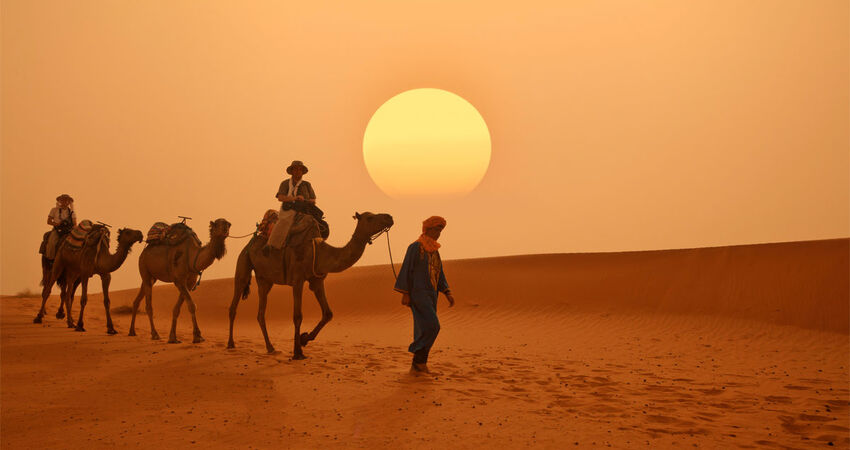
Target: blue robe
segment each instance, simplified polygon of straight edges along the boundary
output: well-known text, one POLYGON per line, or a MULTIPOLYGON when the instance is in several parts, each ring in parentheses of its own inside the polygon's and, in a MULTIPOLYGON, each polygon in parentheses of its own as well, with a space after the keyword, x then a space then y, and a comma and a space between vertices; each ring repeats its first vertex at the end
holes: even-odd
POLYGON ((394 287, 395 291, 410 294, 410 307, 412 311, 414 322, 414 340, 410 345, 408 351, 414 354, 414 362, 421 363, 426 363, 430 350, 434 343, 440 330, 440 325, 436 311, 438 292, 447 292, 449 288, 440 262, 439 276, 437 278, 437 286, 433 285, 430 274, 429 258, 440 258, 438 250, 431 255, 421 250, 420 242, 413 242, 408 248, 394 287))

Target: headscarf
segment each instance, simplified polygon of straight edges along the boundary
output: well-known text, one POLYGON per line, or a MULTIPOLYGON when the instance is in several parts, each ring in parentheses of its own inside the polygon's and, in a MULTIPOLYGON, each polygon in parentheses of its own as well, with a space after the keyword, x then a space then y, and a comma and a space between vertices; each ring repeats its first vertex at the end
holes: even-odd
POLYGON ((446 227, 446 221, 443 217, 437 216, 431 216, 423 222, 422 230, 423 232, 417 240, 420 244, 420 253, 428 253, 429 273, 429 277, 433 287, 437 290, 439 275, 442 269, 440 259, 435 252, 442 246, 435 240, 424 233, 427 229, 435 227, 446 227))
POLYGON ((428 228, 439 227, 446 227, 446 221, 443 217, 439 216, 432 216, 427 219, 423 221, 422 232, 424 233, 428 228))
POLYGON ((442 246, 438 242, 425 234, 425 231, 430 228, 439 227, 446 227, 446 221, 443 217, 437 216, 431 216, 423 222, 422 229, 422 233, 417 240, 421 245, 425 252, 432 253, 438 250, 442 246))

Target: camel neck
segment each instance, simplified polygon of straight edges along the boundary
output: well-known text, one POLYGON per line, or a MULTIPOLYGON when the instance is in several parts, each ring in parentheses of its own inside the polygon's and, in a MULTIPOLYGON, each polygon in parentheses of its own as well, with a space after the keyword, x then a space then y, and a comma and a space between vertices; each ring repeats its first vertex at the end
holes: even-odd
POLYGON ((119 242, 115 253, 110 255, 108 246, 106 246, 104 254, 101 258, 106 260, 103 265, 104 273, 111 273, 118 269, 122 265, 129 253, 130 247, 130 243, 119 242))
POLYGON ((342 248, 338 248, 325 244, 317 248, 319 252, 317 260, 317 272, 322 273, 335 273, 344 271, 354 265, 361 257, 365 249, 368 238, 360 237, 355 233, 346 245, 342 248))
POLYGON ((199 253, 192 257, 196 260, 189 263, 195 265, 192 268, 198 271, 204 270, 211 265, 216 259, 220 259, 225 254, 225 246, 224 244, 225 238, 218 236, 211 236, 209 242, 198 250, 199 253))

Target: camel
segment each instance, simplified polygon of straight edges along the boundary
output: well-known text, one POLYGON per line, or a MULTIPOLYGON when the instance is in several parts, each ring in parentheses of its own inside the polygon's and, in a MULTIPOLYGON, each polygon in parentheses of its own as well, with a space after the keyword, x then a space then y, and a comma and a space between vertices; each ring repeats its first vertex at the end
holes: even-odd
MULTIPOLYGON (((264 337, 267 351, 272 354, 275 350, 269 339, 265 321, 265 314, 268 293, 275 284, 292 286, 293 299, 294 345, 293 360, 306 359, 302 348, 317 337, 318 333, 333 317, 325 294, 324 281, 327 274, 341 272, 352 266, 362 255, 367 244, 378 234, 389 229, 393 224, 393 218, 388 214, 365 213, 354 213, 357 225, 350 241, 342 248, 333 247, 320 239, 309 239, 299 246, 286 247, 282 250, 272 251, 266 256, 262 251, 267 239, 256 233, 239 255, 234 280, 234 294, 229 313, 230 322, 228 348, 234 348, 233 327, 239 301, 246 298, 249 293, 252 271, 256 273, 259 301, 257 320, 264 337), (322 310, 322 318, 310 333, 300 333, 302 318, 302 293, 305 280, 313 292, 322 310)), ((318 236, 318 228, 314 235, 318 236)))
POLYGON ((160 340, 153 321, 152 288, 156 281, 172 282, 181 293, 174 308, 168 343, 180 343, 176 336, 176 324, 183 302, 186 302, 193 321, 193 343, 204 342, 197 322, 195 304, 189 292, 195 288, 201 272, 213 264, 214 260, 220 260, 226 253, 225 240, 229 235, 230 223, 222 218, 210 222, 209 229, 210 239, 207 245, 201 246, 201 242, 189 228, 181 224, 172 225, 172 229, 185 230, 187 235, 181 242, 171 244, 167 243, 146 246, 139 257, 139 270, 142 280, 141 287, 134 301, 129 336, 135 336, 135 320, 142 297, 146 297, 146 310, 150 322, 151 340, 160 340))
POLYGON ((80 332, 84 331, 84 313, 87 302, 88 279, 95 275, 99 275, 102 283, 103 300, 106 313, 108 334, 116 334, 110 312, 109 285, 111 281, 111 273, 121 267, 134 244, 143 240, 142 231, 130 229, 120 229, 117 238, 118 245, 115 254, 109 253, 108 229, 104 226, 95 226, 87 236, 85 245, 79 249, 75 249, 65 241, 60 247, 53 265, 50 282, 46 283, 42 295, 43 304, 38 316, 44 316, 44 304, 49 293, 53 280, 65 280, 60 285, 64 295, 63 300, 66 310, 68 327, 80 332), (79 318, 75 326, 71 312, 76 287, 81 284, 82 288, 79 318))

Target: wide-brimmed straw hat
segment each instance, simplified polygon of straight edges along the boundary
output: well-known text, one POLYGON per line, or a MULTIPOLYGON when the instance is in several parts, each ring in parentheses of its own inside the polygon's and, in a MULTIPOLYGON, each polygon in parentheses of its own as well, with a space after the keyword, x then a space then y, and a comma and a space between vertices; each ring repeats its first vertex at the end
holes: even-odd
POLYGON ((308 168, 304 165, 302 161, 296 160, 294 160, 288 168, 287 166, 286 173, 288 174, 292 174, 292 169, 297 166, 302 168, 305 175, 308 171, 308 168))
POLYGON ((66 200, 70 202, 72 202, 74 201, 72 197, 70 195, 66 194, 62 194, 56 198, 56 201, 59 201, 66 200))

